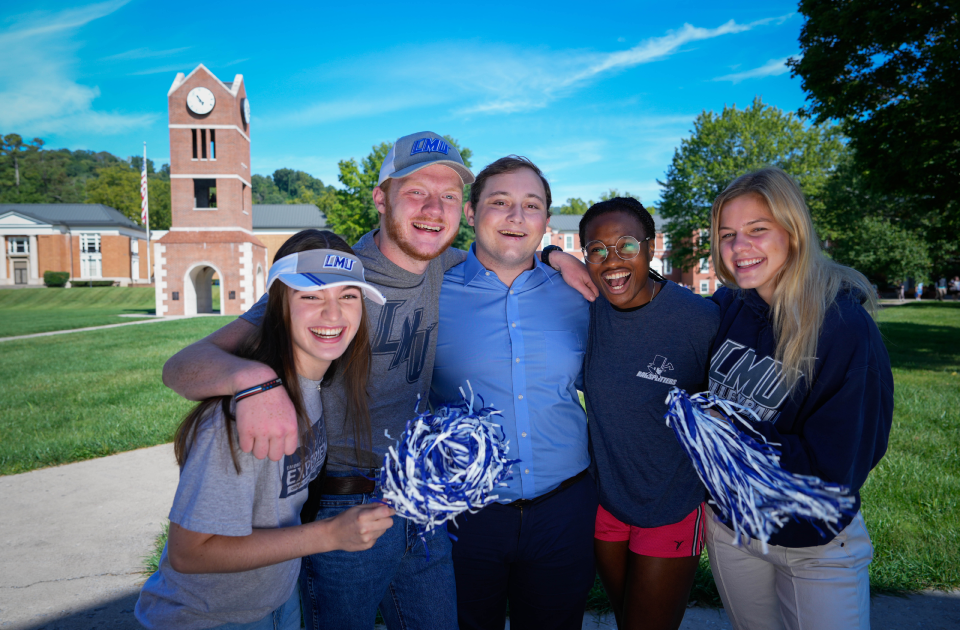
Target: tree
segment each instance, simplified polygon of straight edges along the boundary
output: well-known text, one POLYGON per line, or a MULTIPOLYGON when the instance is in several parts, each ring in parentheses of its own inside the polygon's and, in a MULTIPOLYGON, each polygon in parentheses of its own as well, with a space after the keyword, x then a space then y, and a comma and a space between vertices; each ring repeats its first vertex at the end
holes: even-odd
POLYGON ((887 219, 874 216, 866 216, 857 222, 834 242, 830 250, 835 260, 858 270, 879 286, 887 284, 897 284, 911 278, 917 281, 926 281, 930 276, 932 265, 926 242, 920 234, 908 230, 887 219))
MULTIPOLYGON (((387 141, 372 147, 371 152, 358 163, 352 158, 340 161, 338 179, 344 188, 336 191, 336 203, 326 213, 327 226, 342 237, 349 243, 354 243, 364 234, 379 225, 379 215, 373 203, 372 192, 378 183, 380 167, 393 145, 387 141)), ((465 249, 473 240, 473 230, 466 224, 465 219, 461 213, 460 224, 454 246, 465 249)), ((465 165, 470 169, 472 152, 469 148, 461 148, 457 140, 449 136, 444 136, 445 140, 459 151, 465 165)), ((469 196, 469 186, 464 193, 465 202, 469 196)))
MULTIPOLYGON (((140 187, 140 172, 126 164, 122 163, 101 168, 97 177, 89 180, 86 185, 86 203, 100 203, 116 209, 139 225, 141 208, 140 187)), ((170 197, 170 185, 168 180, 148 176, 148 187, 150 210, 150 226, 152 230, 169 229, 171 222, 170 197)))
MULTIPOLYGON (((580 198, 568 198, 565 204, 557 207, 551 210, 552 214, 567 214, 580 215, 585 214, 588 209, 597 202, 591 200, 586 202, 580 198)), ((640 197, 627 191, 621 193, 616 189, 611 188, 607 192, 600 194, 600 201, 606 201, 618 197, 627 197, 636 199, 640 201, 640 197)))
POLYGON ((803 57, 788 62, 795 76, 799 76, 810 100, 806 112, 816 116, 818 123, 830 119, 841 121, 867 185, 883 193, 916 200, 898 216, 910 229, 924 232, 939 267, 958 257, 957 231, 960 227, 960 187, 956 186, 960 163, 960 110, 956 105, 956 96, 960 91, 960 13, 955 3, 890 0, 801 0, 799 10, 808 18, 802 29, 799 42, 803 57))
POLYGON ((823 211, 822 193, 836 164, 846 150, 836 127, 812 125, 795 115, 764 104, 759 97, 745 110, 727 106, 720 114, 705 111, 696 118, 691 137, 682 140, 668 168, 665 182, 658 182, 663 189, 658 210, 666 222, 665 229, 672 244, 671 259, 674 265, 689 268, 709 255, 709 237, 710 209, 715 198, 737 176, 767 166, 778 166, 796 179, 816 220, 823 211))

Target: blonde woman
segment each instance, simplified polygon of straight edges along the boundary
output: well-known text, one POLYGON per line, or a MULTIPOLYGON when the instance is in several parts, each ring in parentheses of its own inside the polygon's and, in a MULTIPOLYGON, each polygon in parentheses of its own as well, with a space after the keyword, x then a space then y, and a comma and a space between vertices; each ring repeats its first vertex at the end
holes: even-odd
POLYGON ((781 464, 788 471, 846 485, 856 497, 855 513, 842 520, 835 534, 824 522, 790 522, 771 537, 769 552, 765 555, 756 539, 734 547, 732 531, 718 518, 708 519, 707 542, 713 574, 730 619, 737 630, 816 628, 820 630, 869 628, 869 565, 874 551, 860 511, 860 488, 887 448, 893 408, 893 383, 889 358, 871 314, 876 306, 876 296, 863 274, 829 260, 822 251, 802 194, 792 179, 779 169, 769 168, 737 178, 713 203, 711 220, 712 258, 723 287, 713 298, 720 306, 721 322, 712 351, 709 388, 714 394, 753 408, 762 421, 754 427, 782 451, 781 464))

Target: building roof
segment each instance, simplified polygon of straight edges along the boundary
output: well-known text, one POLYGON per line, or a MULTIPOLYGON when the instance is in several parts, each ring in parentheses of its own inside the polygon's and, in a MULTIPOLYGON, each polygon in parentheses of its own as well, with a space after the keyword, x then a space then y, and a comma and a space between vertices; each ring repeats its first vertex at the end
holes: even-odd
POLYGON ((325 217, 316 205, 310 204, 268 204, 258 205, 253 205, 252 221, 253 229, 293 229, 298 230, 310 228, 322 229, 326 227, 325 217))
MULTIPOLYGON (((557 214, 551 215, 549 226, 555 232, 579 232, 579 223, 583 215, 557 214)), ((655 224, 656 232, 661 233, 664 231, 665 221, 663 217, 657 214, 652 214, 655 224)))
POLYGON ((558 232, 562 231, 567 232, 579 232, 579 223, 583 215, 561 214, 553 214, 550 218, 549 225, 553 232, 558 232))
POLYGON ((0 204, 0 214, 12 211, 25 215, 45 223, 65 225, 69 227, 119 226, 144 231, 146 230, 114 208, 100 204, 65 203, 61 204, 0 204))

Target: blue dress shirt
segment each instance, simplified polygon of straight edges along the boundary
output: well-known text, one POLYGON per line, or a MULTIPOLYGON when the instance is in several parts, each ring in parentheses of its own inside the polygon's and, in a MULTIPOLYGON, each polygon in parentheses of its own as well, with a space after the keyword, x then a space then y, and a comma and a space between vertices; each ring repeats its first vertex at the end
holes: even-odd
POLYGON ((460 386, 469 394, 466 380, 487 405, 502 410, 503 415, 494 420, 502 425, 509 444, 508 456, 522 461, 514 466, 509 487, 498 490, 499 502, 506 503, 520 498, 533 499, 558 487, 560 483, 584 470, 589 464, 587 420, 579 401, 589 319, 589 303, 560 277, 559 273, 537 261, 534 268, 520 274, 510 288, 477 260, 473 245, 465 262, 450 269, 445 275, 440 296, 440 318, 431 399, 434 404, 460 400, 460 386))

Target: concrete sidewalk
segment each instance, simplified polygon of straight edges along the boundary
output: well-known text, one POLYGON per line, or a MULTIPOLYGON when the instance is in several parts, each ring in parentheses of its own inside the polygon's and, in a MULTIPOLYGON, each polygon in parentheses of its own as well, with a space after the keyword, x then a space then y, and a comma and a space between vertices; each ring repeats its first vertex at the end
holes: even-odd
MULTIPOLYGON (((73 630, 139 628, 132 613, 144 576, 140 574, 143 556, 147 555, 166 518, 176 487, 179 473, 169 444, 69 465, 0 478, 0 627, 4 630, 73 630)), ((960 593, 931 592, 903 597, 876 596, 872 601, 872 628, 882 630, 921 628, 925 630, 960 629, 960 593)), ((727 629, 732 627, 722 609, 690 608, 681 627, 685 630, 727 629)), ((612 617, 588 614, 583 629, 615 629, 612 617)))

